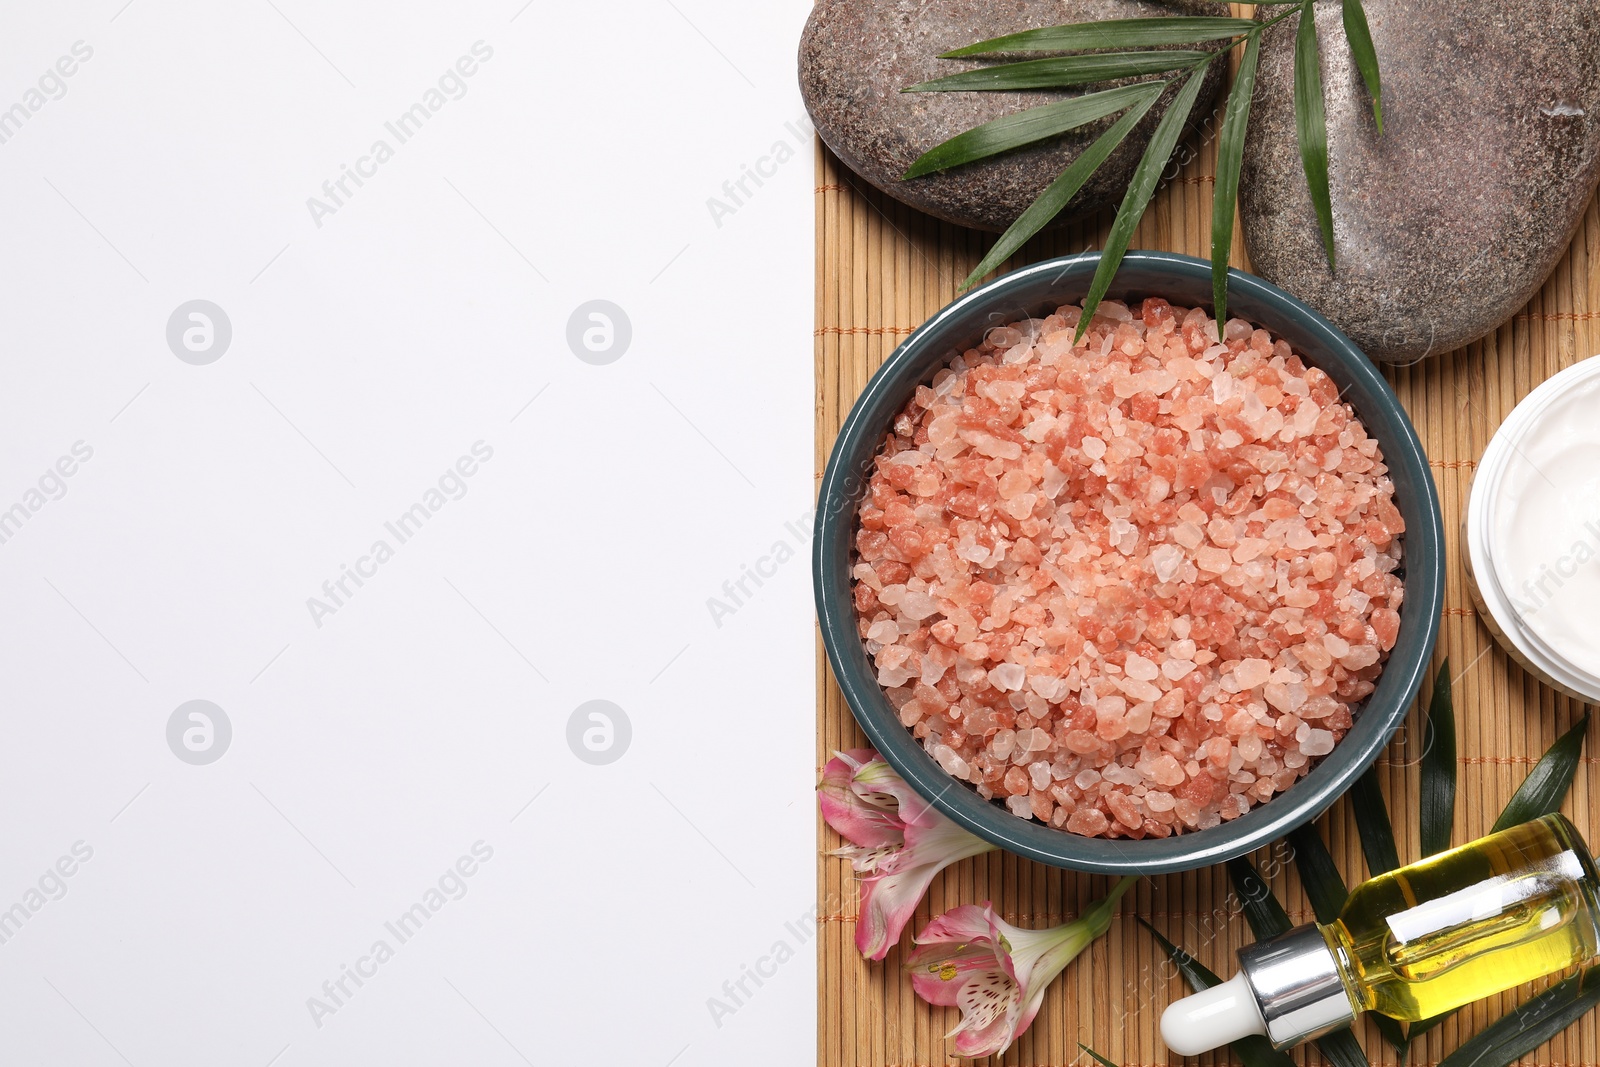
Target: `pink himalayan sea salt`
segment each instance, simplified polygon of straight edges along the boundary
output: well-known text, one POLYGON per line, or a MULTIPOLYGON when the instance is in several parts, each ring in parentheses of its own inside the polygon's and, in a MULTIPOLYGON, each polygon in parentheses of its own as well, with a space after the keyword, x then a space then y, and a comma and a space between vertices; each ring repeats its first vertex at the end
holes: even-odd
POLYGON ((1157 837, 1214 826, 1287 789, 1342 738, 1398 635, 1402 523, 1380 451, 1324 372, 1306 366, 1287 344, 1239 319, 1218 325, 1204 314, 1151 299, 1134 308, 1106 301, 1079 345, 1071 340, 1080 308, 996 328, 918 391, 883 442, 858 519, 854 593, 861 635, 900 718, 944 768, 1018 815, 1084 835, 1157 837))

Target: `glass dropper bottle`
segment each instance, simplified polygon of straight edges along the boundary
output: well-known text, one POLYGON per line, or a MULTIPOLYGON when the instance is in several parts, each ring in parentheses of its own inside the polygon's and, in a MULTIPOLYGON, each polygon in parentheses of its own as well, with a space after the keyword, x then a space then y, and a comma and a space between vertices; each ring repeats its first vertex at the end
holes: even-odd
POLYGON ((1402 1021, 1418 1021, 1600 956, 1600 875, 1581 836, 1564 816, 1548 815, 1374 878, 1354 888, 1335 922, 1303 926, 1240 950, 1241 971, 1234 978, 1171 1004, 1160 1019, 1166 1046, 1180 1055, 1196 1055, 1250 1034, 1265 1034, 1276 1048, 1284 1048, 1346 1026, 1364 1011, 1374 1010, 1402 1021))

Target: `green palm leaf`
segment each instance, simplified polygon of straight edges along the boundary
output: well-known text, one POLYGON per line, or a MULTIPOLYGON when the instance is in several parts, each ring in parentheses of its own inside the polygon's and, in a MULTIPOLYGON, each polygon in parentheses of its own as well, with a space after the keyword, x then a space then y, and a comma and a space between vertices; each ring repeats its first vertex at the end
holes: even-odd
POLYGON ((1427 857, 1450 848, 1457 781, 1456 729, 1452 698, 1449 660, 1447 656, 1436 674, 1428 715, 1428 734, 1421 762, 1420 805, 1420 837, 1422 856, 1427 857))
POLYGON ((1241 857, 1227 861, 1226 867, 1236 894, 1241 900, 1243 913, 1258 940, 1277 936, 1291 929, 1293 925, 1282 905, 1248 859, 1241 857))
POLYGON ((1400 867, 1392 825, 1376 774, 1376 767, 1372 766, 1363 773, 1352 787, 1351 794, 1358 832, 1370 878, 1400 867))
POLYGON ((1088 94, 1040 106, 990 121, 947 140, 920 156, 900 178, 907 180, 974 161, 1051 137, 1115 113, 1144 98, 1149 90, 1148 84, 1141 83, 1088 94))
POLYGON ((1080 1042, 1079 1046, 1081 1050, 1088 1054, 1094 1059, 1103 1067, 1120 1067, 1116 1063, 1093 1049, 1089 1046, 1080 1042))
POLYGON ((1410 1024, 1408 1028, 1408 1037, 1413 1040, 1421 1036, 1437 1026, 1461 1009, 1456 1008, 1410 1024))
POLYGON ((1217 149, 1217 171, 1214 192, 1212 232, 1212 260, 1215 316, 1220 326, 1226 319, 1226 297, 1228 268, 1231 251, 1243 149, 1255 84, 1260 44, 1260 32, 1254 32, 1249 35, 1234 84, 1229 94, 1217 149))
POLYGON ((1005 232, 963 283, 963 288, 970 287, 1002 263, 1031 237, 1042 229, 1060 212, 1094 172, 1128 135, 1159 97, 1169 83, 1159 82, 1144 86, 1144 98, 1137 103, 1075 160, 1005 232))
POLYGON ((1015 33, 979 42, 941 54, 940 58, 963 58, 1029 51, 1071 51, 1112 48, 1122 49, 1195 43, 1241 36, 1256 27, 1254 20, 1219 17, 1179 17, 1132 18, 1054 26, 1015 33))
POLYGON ((1314 0, 1305 0, 1301 9, 1295 47, 1294 80, 1294 100, 1297 134, 1306 180, 1321 232, 1330 269, 1335 268, 1333 225, 1328 167, 1328 150, 1325 107, 1320 72, 1320 61, 1314 14, 1314 0))
POLYGON ((1098 305, 1107 291, 1160 179, 1162 171, 1175 149, 1183 127, 1194 107, 1211 57, 1195 66, 1173 103, 1162 117, 1135 171, 1118 211, 1091 285, 1074 339, 1081 339, 1098 305))
POLYGON ((1319 923, 1327 924, 1337 919, 1347 900, 1348 889, 1315 825, 1308 823, 1291 832, 1287 837, 1294 851, 1294 861, 1319 923))
POLYGON ((1577 973, 1525 1002, 1462 1044, 1440 1062, 1439 1067, 1506 1067, 1561 1032, 1588 1013, 1600 1000, 1600 967, 1591 967, 1577 973))
POLYGON ((1587 711, 1573 727, 1557 740, 1534 767, 1508 803, 1490 831, 1496 832, 1557 811, 1571 785, 1580 760, 1589 716, 1587 711))
POLYGON ((1378 62, 1362 0, 1343 0, 1343 23, 1346 37, 1351 48, 1352 54, 1372 101, 1377 131, 1380 136, 1383 130, 1383 120, 1381 100, 1381 81, 1378 62))
POLYGON ((1129 77, 1138 77, 1183 69, 1210 58, 1210 53, 1180 50, 1104 53, 1059 57, 1000 64, 954 74, 909 86, 902 92, 1020 90, 1065 87, 1129 77))

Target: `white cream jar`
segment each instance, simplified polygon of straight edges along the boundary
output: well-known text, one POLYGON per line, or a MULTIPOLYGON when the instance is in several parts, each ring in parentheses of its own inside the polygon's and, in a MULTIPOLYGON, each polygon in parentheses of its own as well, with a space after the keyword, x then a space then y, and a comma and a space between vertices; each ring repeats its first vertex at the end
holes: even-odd
POLYGON ((1600 703, 1600 357, 1593 357, 1565 370, 1541 384, 1516 406, 1492 438, 1475 473, 1463 522, 1463 542, 1469 588, 1480 615, 1508 653, 1533 674, 1564 693, 1590 703, 1600 703))

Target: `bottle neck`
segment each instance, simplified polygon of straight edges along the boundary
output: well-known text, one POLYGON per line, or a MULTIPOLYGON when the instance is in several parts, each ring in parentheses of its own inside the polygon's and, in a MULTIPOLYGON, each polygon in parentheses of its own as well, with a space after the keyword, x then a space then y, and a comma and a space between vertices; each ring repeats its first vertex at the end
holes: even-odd
POLYGON ((1356 955, 1349 930, 1342 921, 1336 920, 1329 924, 1316 926, 1334 959, 1343 986, 1354 1011, 1359 1013, 1374 1009, 1376 999, 1371 990, 1359 980, 1354 962, 1356 955))

